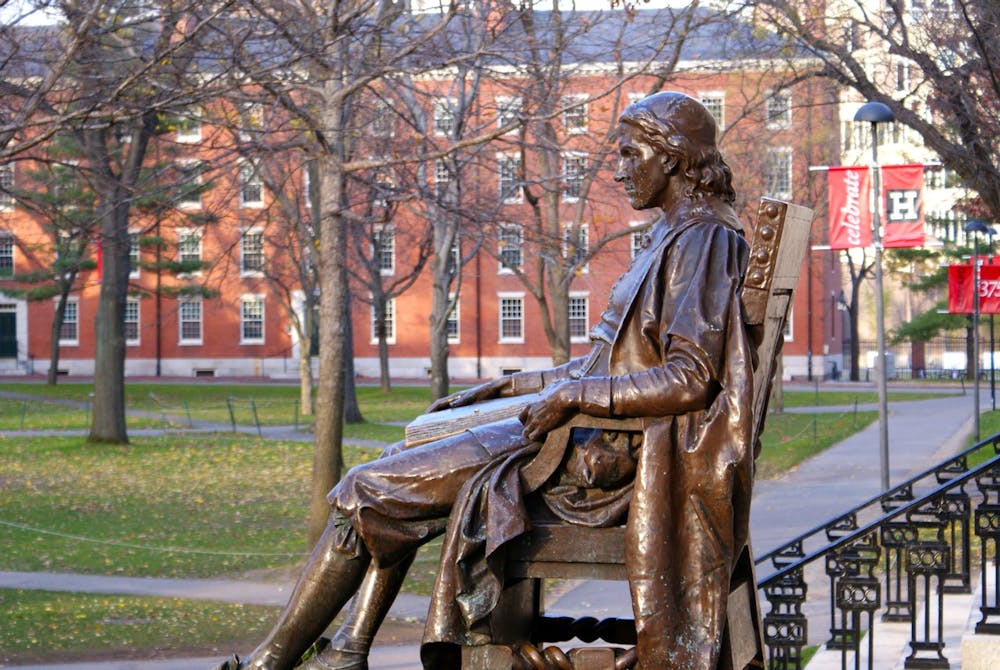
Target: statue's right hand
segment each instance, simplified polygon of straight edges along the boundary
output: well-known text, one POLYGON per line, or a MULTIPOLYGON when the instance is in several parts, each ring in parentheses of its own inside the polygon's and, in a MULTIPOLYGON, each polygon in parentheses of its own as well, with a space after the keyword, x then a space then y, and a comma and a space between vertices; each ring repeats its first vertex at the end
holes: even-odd
POLYGON ((433 402, 428 408, 428 412, 434 412, 452 408, 461 407, 499 397, 512 386, 510 375, 506 375, 465 390, 454 393, 433 402))

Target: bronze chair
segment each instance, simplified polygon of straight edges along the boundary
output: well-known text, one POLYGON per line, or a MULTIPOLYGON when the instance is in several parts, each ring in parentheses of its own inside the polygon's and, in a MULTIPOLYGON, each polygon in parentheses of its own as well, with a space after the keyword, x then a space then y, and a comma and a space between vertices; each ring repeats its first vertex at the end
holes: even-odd
MULTIPOLYGON (((492 644, 463 648, 463 670, 625 670, 635 665, 634 650, 623 647, 580 647, 565 653, 556 647, 540 648, 543 643, 560 642, 576 638, 588 643, 600 639, 612 645, 634 645, 636 631, 632 619, 573 619, 544 617, 542 580, 548 578, 571 579, 625 580, 624 549, 624 527, 590 528, 544 519, 534 519, 534 529, 507 548, 505 571, 506 586, 498 606, 484 625, 492 644)), ((746 323, 762 332, 757 348, 758 362, 754 376, 754 436, 760 435, 793 290, 796 286, 809 235, 812 210, 764 197, 760 203, 742 295, 746 323)), ((742 553, 731 579, 727 621, 719 670, 739 670, 764 667, 763 638, 758 607, 753 561, 748 546, 742 553)), ((528 490, 536 490, 561 465, 573 427, 642 433, 644 419, 603 419, 581 415, 549 434, 538 455, 521 471, 528 490)))

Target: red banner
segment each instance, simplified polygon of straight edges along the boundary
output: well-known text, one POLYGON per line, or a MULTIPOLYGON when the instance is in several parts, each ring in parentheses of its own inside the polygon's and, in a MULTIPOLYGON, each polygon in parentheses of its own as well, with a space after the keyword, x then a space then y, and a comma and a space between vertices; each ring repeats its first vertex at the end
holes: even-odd
MULTIPOLYGON (((948 270, 948 312, 953 313, 965 313, 970 314, 974 312, 973 293, 973 269, 971 264, 963 265, 949 265, 948 270)), ((980 314, 1000 314, 1000 265, 996 264, 980 265, 979 297, 980 295, 980 314)))
POLYGON ((828 175, 829 219, 829 241, 831 249, 844 249, 870 246, 872 229, 870 210, 870 186, 869 169, 865 167, 830 167, 828 175))
POLYGON ((916 247, 924 245, 924 216, 922 196, 923 190, 923 165, 903 165, 883 166, 881 170, 884 208, 883 246, 887 248, 916 247))

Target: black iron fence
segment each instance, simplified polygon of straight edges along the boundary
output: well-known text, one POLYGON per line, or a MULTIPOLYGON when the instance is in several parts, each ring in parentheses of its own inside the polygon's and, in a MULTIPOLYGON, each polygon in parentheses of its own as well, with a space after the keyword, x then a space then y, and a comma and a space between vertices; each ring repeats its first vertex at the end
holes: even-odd
MULTIPOLYGON (((949 336, 936 338, 924 343, 904 343, 896 345, 887 345, 887 368, 890 379, 952 379, 957 380, 968 378, 968 373, 971 369, 970 362, 971 343, 964 337, 949 336)), ((1000 319, 994 343, 986 333, 980 338, 978 355, 980 375, 984 379, 990 378, 995 356, 996 377, 1000 378, 1000 319)), ((877 349, 876 340, 859 340, 859 369, 862 380, 873 380, 877 349)), ((849 340, 843 343, 845 371, 850 369, 849 340)))
MULTIPOLYGON (((942 627, 945 593, 970 593, 975 576, 981 588, 980 617, 975 629, 977 634, 1000 634, 1000 580, 996 579, 996 556, 1000 535, 1000 432, 948 460, 757 558, 758 586, 770 607, 763 620, 770 669, 787 670, 803 668, 803 650, 807 647, 809 621, 804 609, 811 580, 829 581, 829 634, 826 647, 842 651, 842 666, 874 668, 875 618, 880 611, 883 621, 910 622, 910 654, 904 661, 905 668, 950 668, 942 627), (979 546, 973 551, 972 534, 979 538, 979 546)), ((825 591, 814 584, 813 591, 825 591)))

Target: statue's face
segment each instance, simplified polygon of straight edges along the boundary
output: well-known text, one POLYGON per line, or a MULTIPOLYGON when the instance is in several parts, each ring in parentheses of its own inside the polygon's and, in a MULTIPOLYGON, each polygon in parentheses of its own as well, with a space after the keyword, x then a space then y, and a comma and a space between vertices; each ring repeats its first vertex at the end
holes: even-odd
POLYGON ((634 209, 641 210, 657 207, 665 207, 667 203, 669 178, 666 172, 664 154, 652 146, 639 128, 629 123, 619 123, 619 159, 614 179, 623 185, 631 205, 634 209))

